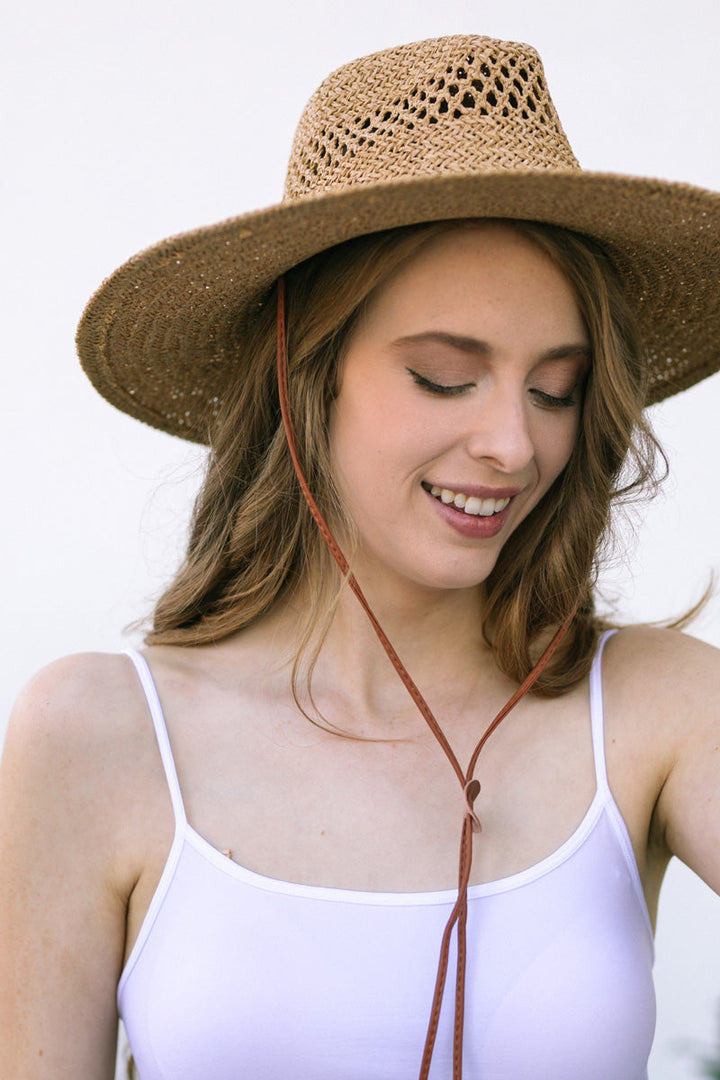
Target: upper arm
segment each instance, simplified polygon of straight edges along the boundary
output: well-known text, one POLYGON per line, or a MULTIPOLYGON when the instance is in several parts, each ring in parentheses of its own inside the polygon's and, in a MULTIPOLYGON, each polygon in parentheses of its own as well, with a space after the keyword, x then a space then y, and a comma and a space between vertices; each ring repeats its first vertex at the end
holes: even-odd
POLYGON ((0 775, 0 1076, 20 1080, 109 1080, 114 1074, 117 1021, 115 993, 123 956, 128 865, 115 792, 119 776, 120 736, 110 727, 101 687, 124 676, 119 658, 78 656, 43 671, 23 694, 10 720, 0 775))
POLYGON ((668 850, 696 872, 711 888, 720 894, 720 651, 682 635, 682 646, 674 659, 675 691, 669 704, 672 714, 667 720, 673 741, 670 768, 657 803, 657 815, 668 850))

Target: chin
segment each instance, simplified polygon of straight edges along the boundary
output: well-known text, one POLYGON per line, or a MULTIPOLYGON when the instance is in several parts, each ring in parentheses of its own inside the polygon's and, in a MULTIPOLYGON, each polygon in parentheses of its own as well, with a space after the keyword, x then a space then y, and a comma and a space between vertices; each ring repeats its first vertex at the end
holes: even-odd
MULTIPOLYGON (((393 588, 403 591, 420 591, 426 594, 433 594, 439 597, 444 593, 452 593, 477 590, 482 587, 494 568, 494 562, 481 568, 469 568, 449 567, 444 570, 437 564, 427 569, 401 573, 388 568, 384 574, 378 575, 370 572, 367 580, 376 581, 383 595, 389 595, 393 588)), ((357 575, 362 585, 361 569, 358 568, 357 575)))

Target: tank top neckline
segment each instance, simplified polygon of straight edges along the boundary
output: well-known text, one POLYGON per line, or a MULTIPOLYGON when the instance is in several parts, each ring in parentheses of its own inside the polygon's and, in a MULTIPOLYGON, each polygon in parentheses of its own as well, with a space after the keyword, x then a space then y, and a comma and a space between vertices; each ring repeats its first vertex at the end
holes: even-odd
MULTIPOLYGON (((175 835, 157 891, 162 892, 165 879, 176 863, 183 845, 186 841, 198 854, 222 873, 263 891, 289 894, 310 899, 376 905, 451 904, 456 898, 456 888, 402 892, 355 890, 330 886, 294 882, 268 876, 237 863, 217 849, 196 830, 187 819, 161 702, 147 660, 138 650, 127 650, 126 654, 133 662, 144 691, 158 743, 175 816, 175 835)), ((610 630, 601 636, 590 672, 590 717, 596 784, 594 795, 583 817, 571 834, 559 847, 529 867, 494 880, 470 885, 468 893, 469 898, 493 895, 522 887, 540 878, 562 864, 584 843, 604 809, 609 812, 644 905, 644 897, 632 846, 625 824, 610 792, 605 764, 601 670, 601 658, 605 642, 616 631, 610 630)))

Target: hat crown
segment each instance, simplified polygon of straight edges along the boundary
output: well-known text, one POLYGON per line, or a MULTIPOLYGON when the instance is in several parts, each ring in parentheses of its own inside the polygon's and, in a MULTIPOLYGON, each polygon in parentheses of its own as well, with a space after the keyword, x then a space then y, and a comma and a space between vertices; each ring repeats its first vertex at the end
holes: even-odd
POLYGON ((541 59, 531 46, 476 36, 456 36, 414 43, 361 58, 335 71, 319 87, 304 110, 296 132, 285 185, 284 202, 360 184, 502 169, 579 169, 548 92, 541 59))

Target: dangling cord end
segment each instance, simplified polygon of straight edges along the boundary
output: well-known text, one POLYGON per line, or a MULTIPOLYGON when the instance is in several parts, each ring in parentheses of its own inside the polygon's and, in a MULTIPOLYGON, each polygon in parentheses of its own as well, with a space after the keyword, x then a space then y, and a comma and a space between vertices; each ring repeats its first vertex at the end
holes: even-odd
MULTIPOLYGON (((466 945, 465 930, 467 914, 467 895, 472 859, 472 840, 474 832, 480 831, 481 825, 473 807, 480 790, 479 780, 463 779, 465 807, 461 839, 458 898, 446 925, 442 940, 435 988, 420 1073, 419 1080, 428 1080, 440 1014, 448 964, 450 936, 456 924, 458 942, 457 953, 453 1080, 462 1080, 462 1051, 464 1024, 464 1000, 466 965, 466 945)), ((558 630, 536 665, 515 693, 493 720, 478 743, 472 756, 467 775, 471 775, 483 746, 502 721, 535 683, 565 636, 577 612, 577 605, 558 630)))
MULTIPOLYGON (((473 853, 474 813, 466 814, 463 825, 461 852, 459 893, 460 904, 457 923, 457 950, 455 1011, 453 1061, 453 1080, 462 1080, 463 1064, 464 1018, 467 949, 466 934, 468 904, 467 895, 473 853)), ((476 780, 477 788, 475 795, 479 790, 479 784, 476 780)))
POLYGON ((466 950, 465 929, 467 910, 467 891, 472 861, 472 843, 473 831, 471 814, 465 813, 461 835, 459 865, 458 896, 443 933, 436 982, 419 1076, 419 1080, 428 1080, 438 1027, 447 974, 450 942, 453 930, 457 923, 458 950, 456 972, 456 999, 454 1025, 454 1047, 453 1080, 462 1080, 462 1054, 464 1019, 465 954, 466 950))

